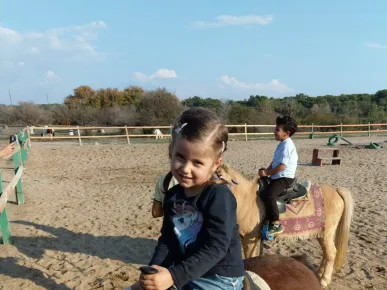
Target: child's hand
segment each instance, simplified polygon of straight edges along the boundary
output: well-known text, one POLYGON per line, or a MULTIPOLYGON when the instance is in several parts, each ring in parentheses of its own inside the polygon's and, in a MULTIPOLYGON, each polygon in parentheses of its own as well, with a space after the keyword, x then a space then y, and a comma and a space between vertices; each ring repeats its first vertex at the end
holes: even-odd
POLYGON ((140 277, 140 283, 141 287, 145 290, 165 290, 172 286, 174 283, 173 279, 168 269, 155 265, 150 266, 158 270, 159 272, 155 274, 146 274, 148 275, 141 274, 140 277))
POLYGON ((13 153, 15 148, 15 143, 10 143, 10 144, 0 150, 0 156, 5 156, 9 155, 13 153))
POLYGON ((262 168, 258 171, 260 172, 258 173, 260 177, 264 177, 268 176, 266 171, 267 170, 262 168))

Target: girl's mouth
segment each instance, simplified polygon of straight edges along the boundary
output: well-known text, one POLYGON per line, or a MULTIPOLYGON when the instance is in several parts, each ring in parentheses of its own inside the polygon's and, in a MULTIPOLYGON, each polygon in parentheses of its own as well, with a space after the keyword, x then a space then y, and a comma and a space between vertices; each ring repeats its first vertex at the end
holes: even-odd
POLYGON ((185 181, 191 180, 193 178, 187 177, 189 176, 179 174, 180 178, 185 181))

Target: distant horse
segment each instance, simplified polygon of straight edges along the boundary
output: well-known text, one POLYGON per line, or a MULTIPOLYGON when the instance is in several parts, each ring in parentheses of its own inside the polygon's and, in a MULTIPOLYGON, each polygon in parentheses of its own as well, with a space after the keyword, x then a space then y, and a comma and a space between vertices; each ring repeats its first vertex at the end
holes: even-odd
MULTIPOLYGON (((344 265, 348 242, 349 231, 353 214, 354 205, 351 193, 348 189, 342 188, 335 188, 329 185, 321 184, 320 186, 324 202, 325 227, 321 237, 317 237, 323 251, 323 258, 319 268, 320 282, 323 288, 330 284, 334 265, 336 270, 341 269, 344 265)), ((218 168, 217 173, 223 180, 232 185, 231 189, 237 200, 237 222, 239 225, 239 232, 243 247, 245 258, 256 256, 258 246, 260 242, 263 217, 265 210, 264 205, 257 191, 259 187, 258 183, 259 179, 258 175, 252 180, 247 179, 229 165, 223 164, 218 168)), ((301 289, 309 289, 307 288, 298 288, 301 289)))
POLYGON ((48 128, 48 126, 44 126, 46 127, 42 130, 41 136, 44 137, 47 135, 51 135, 49 136, 51 137, 55 136, 55 130, 51 128, 48 128))
MULTIPOLYGON (((249 258, 244 260, 244 265, 246 272, 243 284, 243 290, 298 290, 302 289, 309 290, 322 290, 318 279, 314 272, 308 267, 310 267, 304 256, 289 257, 278 255, 266 255, 264 256, 249 258)), ((141 290, 138 281, 137 283, 126 289, 127 290, 141 290)))
POLYGON ((156 139, 164 139, 164 137, 160 129, 156 129, 153 131, 154 132, 152 133, 156 135, 156 139))

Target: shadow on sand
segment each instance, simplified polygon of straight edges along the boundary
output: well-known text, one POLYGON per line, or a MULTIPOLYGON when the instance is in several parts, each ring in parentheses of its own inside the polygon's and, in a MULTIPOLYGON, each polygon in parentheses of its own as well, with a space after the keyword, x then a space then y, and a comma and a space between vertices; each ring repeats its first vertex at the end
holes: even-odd
MULTIPOLYGON (((146 265, 150 260, 157 242, 156 240, 145 238, 134 238, 127 236, 95 236, 90 234, 80 233, 75 233, 64 228, 57 228, 26 221, 13 221, 13 223, 19 224, 35 228, 53 235, 53 237, 38 236, 30 237, 13 237, 13 245, 21 252, 27 256, 36 259, 42 258, 46 250, 52 250, 60 252, 79 253, 106 259, 118 260, 125 263, 142 264, 146 265)), ((39 285, 43 286, 47 289, 57 289, 61 290, 68 289, 64 284, 58 285, 54 280, 45 277, 42 271, 17 264, 17 258, 0 258, 0 273, 15 278, 19 278, 28 279, 39 285)))
POLYGON ((57 284, 53 279, 47 278, 41 270, 27 267, 17 264, 17 259, 12 257, 8 258, 0 258, 0 275, 5 275, 14 278, 20 278, 27 279, 34 282, 36 285, 41 286, 45 289, 67 290, 71 289, 63 284, 57 284))
POLYGON ((34 227, 39 230, 44 231, 55 237, 13 237, 13 244, 24 254, 32 258, 42 258, 45 250, 52 250, 61 252, 80 253, 105 259, 119 260, 126 263, 147 264, 150 260, 157 242, 156 240, 145 238, 134 238, 127 236, 95 236, 90 234, 80 233, 75 233, 64 228, 57 228, 46 225, 41 225, 36 223, 24 221, 13 221, 13 223, 34 227))

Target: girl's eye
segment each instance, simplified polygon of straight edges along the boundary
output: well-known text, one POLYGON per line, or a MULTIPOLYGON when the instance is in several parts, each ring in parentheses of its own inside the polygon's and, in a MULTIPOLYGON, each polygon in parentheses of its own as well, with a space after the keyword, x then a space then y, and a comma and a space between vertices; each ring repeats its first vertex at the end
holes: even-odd
POLYGON ((202 162, 198 161, 194 161, 194 165, 197 166, 201 166, 204 164, 202 162))

